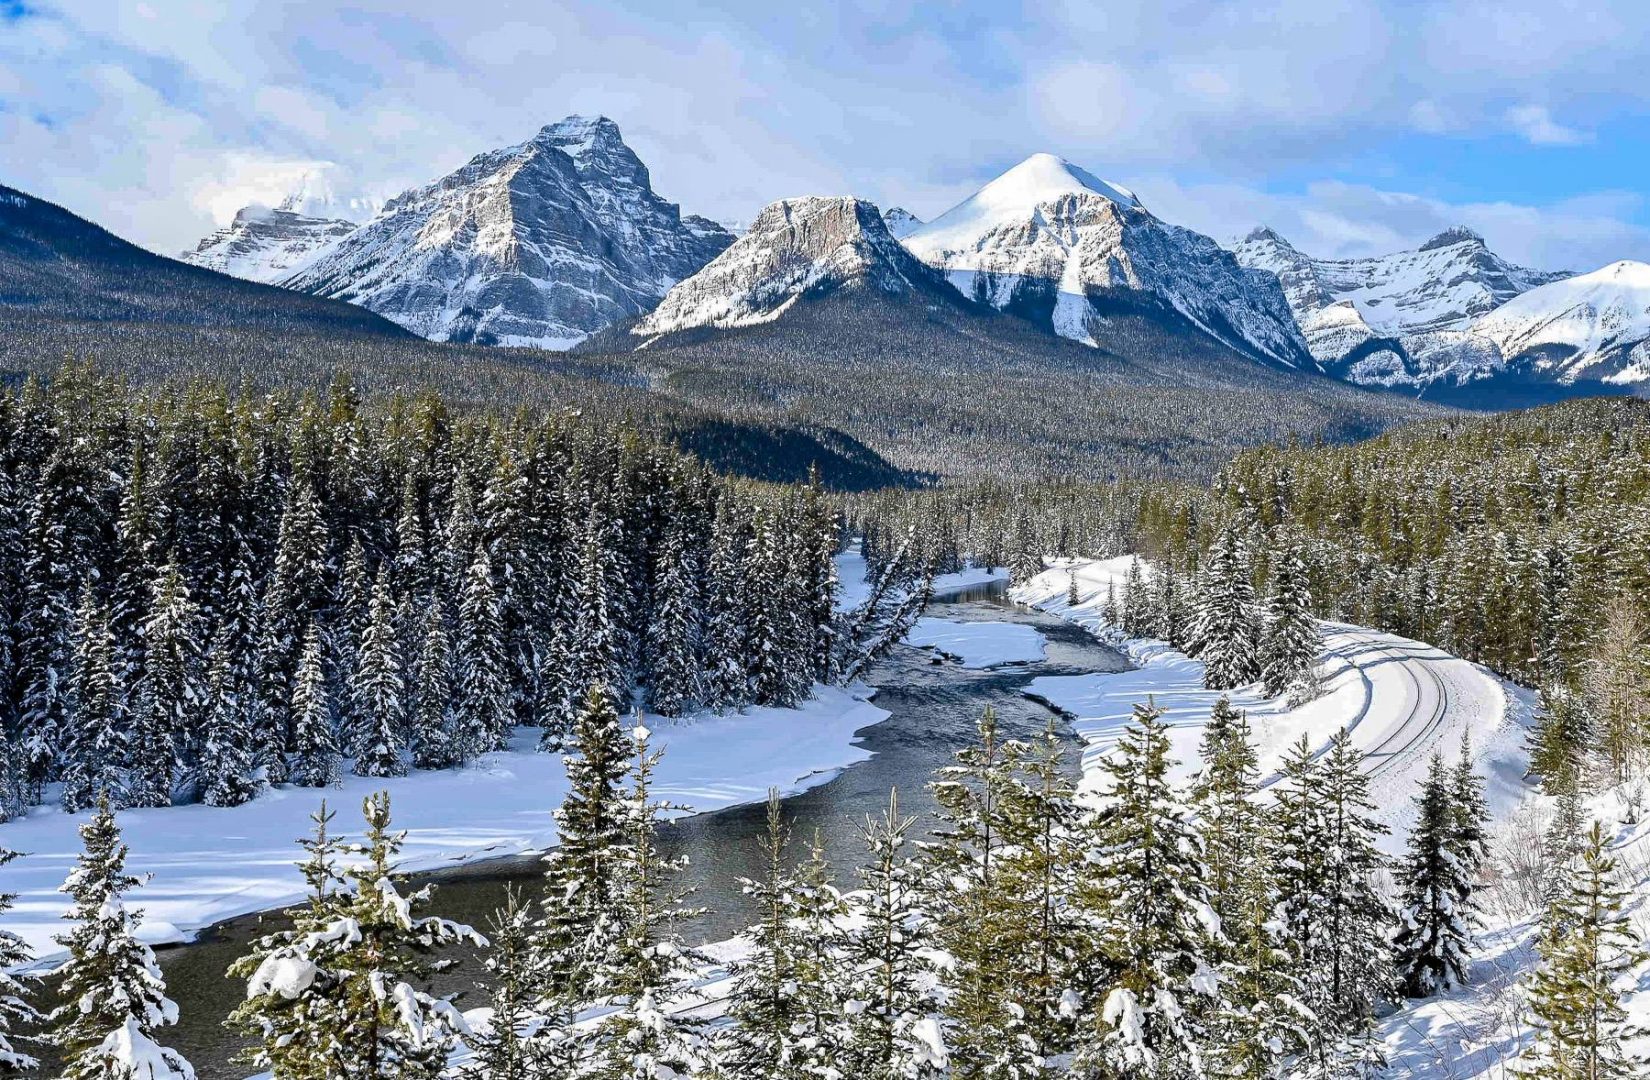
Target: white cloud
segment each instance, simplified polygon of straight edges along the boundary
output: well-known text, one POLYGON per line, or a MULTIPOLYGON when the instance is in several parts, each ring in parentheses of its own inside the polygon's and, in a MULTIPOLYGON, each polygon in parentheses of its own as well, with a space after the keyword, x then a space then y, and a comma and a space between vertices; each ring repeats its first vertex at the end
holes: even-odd
POLYGON ((1508 126, 1521 137, 1531 144, 1539 146, 1569 146, 1582 144, 1591 140, 1591 134, 1556 123, 1545 105, 1528 104, 1515 106, 1508 109, 1505 116, 1508 126))

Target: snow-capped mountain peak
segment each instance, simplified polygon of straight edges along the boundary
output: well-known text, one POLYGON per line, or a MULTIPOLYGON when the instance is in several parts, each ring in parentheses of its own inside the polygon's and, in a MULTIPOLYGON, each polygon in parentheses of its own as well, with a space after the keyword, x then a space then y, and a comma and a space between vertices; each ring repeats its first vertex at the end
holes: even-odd
POLYGON ((1415 249, 1372 258, 1320 259, 1301 252, 1271 228, 1257 228, 1234 246, 1234 254, 1243 266, 1276 274, 1313 356, 1333 372, 1357 383, 1387 385, 1426 385, 1448 370, 1450 379, 1469 378, 1454 344, 1476 319, 1523 292, 1565 276, 1518 266, 1493 253, 1479 234, 1461 225, 1443 230, 1415 249))
POLYGON ((882 212, 884 222, 892 236, 901 240, 925 224, 922 220, 904 208, 895 206, 882 212))
POLYGON ((1209 237, 1160 221, 1130 192, 1052 154, 1035 154, 990 182, 955 207, 903 239, 907 247, 927 264, 943 271, 957 289, 981 303, 1018 312, 1073 340, 1097 346, 1114 302, 1155 309, 1161 321, 1181 324, 1251 358, 1288 367, 1315 367, 1274 276, 1244 269, 1209 237))
POLYGON ((1620 383, 1650 381, 1650 264, 1621 260, 1587 274, 1554 281, 1523 293, 1473 323, 1470 336, 1493 343, 1504 363, 1527 363, 1536 372, 1566 383, 1582 377, 1620 383))
POLYGON ((561 348, 573 346, 598 328, 648 312, 671 287, 696 271, 733 241, 730 235, 709 220, 688 216, 653 192, 649 173, 610 118, 573 116, 544 127, 529 141, 479 155, 450 175, 388 201, 379 216, 285 282, 292 287, 361 304, 431 339, 561 348))
POLYGON ((780 316, 804 295, 818 295, 844 288, 868 288, 887 294, 908 294, 923 288, 945 290, 945 284, 892 237, 881 213, 869 202, 851 197, 805 197, 778 201, 765 207, 742 236, 698 273, 674 287, 657 308, 630 330, 633 335, 647 338, 697 327, 731 328, 768 322, 780 316))

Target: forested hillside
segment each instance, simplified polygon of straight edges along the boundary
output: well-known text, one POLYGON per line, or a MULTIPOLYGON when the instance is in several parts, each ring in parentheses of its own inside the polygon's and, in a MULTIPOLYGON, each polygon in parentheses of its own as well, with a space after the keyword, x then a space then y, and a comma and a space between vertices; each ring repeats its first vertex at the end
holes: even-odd
POLYGON ((716 477, 696 461, 636 436, 559 413, 511 420, 454 414, 433 396, 366 404, 343 380, 324 394, 234 394, 212 384, 149 394, 74 366, 0 397, 0 708, 0 809, 9 816, 50 793, 74 810, 102 795, 126 806, 244 802, 269 782, 327 787, 347 757, 360 775, 397 775, 407 766, 444 769, 501 746, 514 725, 542 726, 547 749, 568 737, 574 711, 593 692, 624 708, 636 693, 656 713, 794 702, 831 669, 836 516, 818 487, 755 491, 716 477))

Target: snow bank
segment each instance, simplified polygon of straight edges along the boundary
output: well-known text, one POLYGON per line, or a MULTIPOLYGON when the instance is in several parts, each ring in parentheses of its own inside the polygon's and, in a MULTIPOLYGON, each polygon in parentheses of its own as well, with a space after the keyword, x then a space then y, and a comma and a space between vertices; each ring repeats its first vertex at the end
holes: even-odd
POLYGON ((925 616, 918 621, 906 638, 906 643, 919 648, 931 648, 943 655, 955 658, 966 668, 986 668, 1005 664, 1041 661, 1045 656, 1045 638, 1035 628, 1021 624, 998 622, 961 622, 925 616))
MULTIPOLYGON (((181 940, 190 932, 229 917, 283 905, 299 898, 303 884, 294 863, 300 853, 294 841, 310 831, 309 817, 323 798, 339 811, 335 826, 353 835, 360 827, 360 802, 377 789, 390 791, 396 827, 408 831, 403 869, 421 870, 546 849, 557 840, 552 813, 569 789, 560 755, 536 752, 537 729, 517 731, 512 750, 488 755, 466 769, 422 772, 396 779, 346 778, 336 790, 278 788, 239 808, 192 806, 123 811, 119 816, 133 871, 154 876, 131 900, 144 910, 144 938, 152 943, 181 940)), ((723 716, 707 714, 680 721, 648 716, 652 746, 665 752, 657 774, 656 795, 703 812, 762 799, 770 785, 792 793, 829 779, 841 768, 869 757, 854 735, 889 715, 854 694, 820 685, 814 699, 793 710, 757 708, 723 716)), ((0 891, 20 893, 7 925, 43 956, 58 951, 50 936, 61 930, 65 899, 57 890, 81 849, 76 829, 82 818, 45 805, 24 818, 0 825, 0 845, 28 854, 0 870, 0 891)))
MULTIPOLYGON (((1234 706, 1248 713, 1264 774, 1271 777, 1288 747, 1304 735, 1321 750, 1342 725, 1352 730, 1354 744, 1366 754, 1377 815, 1393 832, 1385 847, 1399 852, 1414 812, 1410 803, 1435 749, 1454 759, 1463 732, 1470 736, 1478 769, 1486 776, 1492 814, 1506 816, 1527 795, 1524 737, 1528 711, 1521 692, 1480 667, 1424 644, 1366 628, 1326 623, 1319 664, 1324 694, 1296 708, 1282 698, 1266 698, 1258 684, 1227 692, 1234 706)), ((1111 586, 1120 600, 1131 560, 1127 557, 1100 561, 1063 561, 1011 594, 1016 599, 1077 623, 1117 644, 1138 667, 1129 672, 1034 679, 1025 691, 1068 714, 1084 743, 1084 787, 1099 783, 1098 764, 1127 724, 1135 703, 1150 699, 1166 710, 1179 780, 1195 771, 1201 728, 1221 693, 1202 688, 1203 665, 1157 640, 1124 639, 1105 625, 1101 613, 1111 586), (1068 583, 1076 576, 1080 604, 1068 607, 1068 583)))

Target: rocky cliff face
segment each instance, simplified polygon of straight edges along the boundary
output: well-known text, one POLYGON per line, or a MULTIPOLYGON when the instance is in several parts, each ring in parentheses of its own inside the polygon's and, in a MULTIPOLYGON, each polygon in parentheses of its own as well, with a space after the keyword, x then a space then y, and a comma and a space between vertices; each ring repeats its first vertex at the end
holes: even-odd
POLYGON ((1271 274, 1246 269, 1207 236, 1160 221, 1130 192, 1049 154, 1037 154, 1003 174, 962 203, 905 237, 904 244, 927 264, 944 272, 956 288, 974 300, 1042 322, 1061 336, 1092 345, 1099 344, 1111 311, 1157 311, 1167 322, 1181 322, 1241 354, 1276 367, 1315 369, 1278 283, 1271 274))
POLYGON ((741 238, 691 278, 674 287, 654 311, 631 329, 632 335, 648 338, 697 327, 733 328, 774 320, 804 295, 821 295, 843 289, 868 289, 891 295, 944 291, 944 281, 916 259, 890 234, 883 216, 873 204, 850 197, 811 197, 778 201, 765 207, 741 238))
POLYGON ((730 233, 706 219, 682 214, 652 190, 648 171, 608 118, 571 117, 543 129, 529 142, 480 155, 451 175, 390 200, 377 216, 283 282, 290 287, 363 305, 430 339, 553 348, 568 348, 602 327, 650 311, 674 284, 696 272, 732 242, 730 233))

